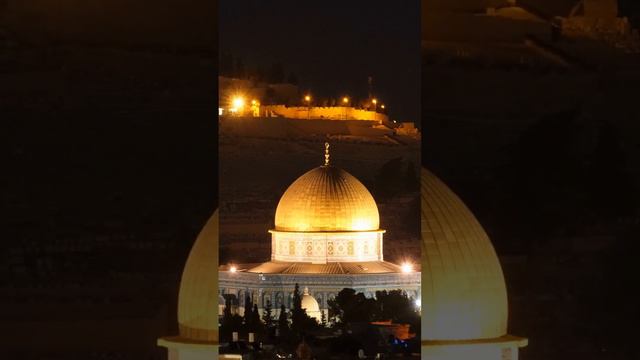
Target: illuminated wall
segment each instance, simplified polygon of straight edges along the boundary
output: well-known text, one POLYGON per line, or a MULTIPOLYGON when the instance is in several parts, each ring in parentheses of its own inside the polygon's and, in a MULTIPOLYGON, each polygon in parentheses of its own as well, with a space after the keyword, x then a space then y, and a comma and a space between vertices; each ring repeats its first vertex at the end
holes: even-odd
POLYGON ((357 120, 374 121, 380 123, 388 120, 388 116, 384 114, 373 111, 364 110, 351 107, 342 107, 338 106, 332 107, 306 107, 302 106, 296 107, 287 107, 283 105, 269 105, 262 106, 261 113, 267 116, 277 116, 296 119, 317 119, 340 120, 357 120))

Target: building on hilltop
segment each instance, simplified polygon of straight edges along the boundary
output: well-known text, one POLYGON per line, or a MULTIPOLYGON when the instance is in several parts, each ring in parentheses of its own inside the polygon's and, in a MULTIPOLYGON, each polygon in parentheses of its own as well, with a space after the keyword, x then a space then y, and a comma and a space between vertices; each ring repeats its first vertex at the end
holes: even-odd
POLYGON ((219 104, 218 115, 222 117, 232 116, 247 117, 279 117, 291 119, 336 120, 355 120, 368 121, 377 124, 387 123, 390 119, 384 112, 385 104, 378 106, 376 98, 366 102, 366 106, 357 107, 347 96, 338 104, 330 106, 320 106, 312 101, 311 97, 302 95, 297 85, 285 83, 281 84, 271 84, 249 80, 219 76, 219 104))

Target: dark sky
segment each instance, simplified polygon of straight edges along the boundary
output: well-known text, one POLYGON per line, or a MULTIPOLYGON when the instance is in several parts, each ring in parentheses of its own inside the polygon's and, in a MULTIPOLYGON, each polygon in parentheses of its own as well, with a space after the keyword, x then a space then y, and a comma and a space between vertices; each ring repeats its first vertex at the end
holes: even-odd
POLYGON ((220 0, 219 5, 219 28, 220 50, 241 57, 248 66, 262 65, 268 68, 273 62, 281 62, 287 72, 294 72, 300 80, 301 90, 309 89, 317 96, 329 96, 338 97, 344 94, 362 97, 367 96, 367 78, 370 74, 374 80, 374 95, 387 105, 391 117, 403 121, 419 121, 420 97, 420 2, 416 0, 391 1, 385 0, 362 0, 313 2, 290 0, 220 0))

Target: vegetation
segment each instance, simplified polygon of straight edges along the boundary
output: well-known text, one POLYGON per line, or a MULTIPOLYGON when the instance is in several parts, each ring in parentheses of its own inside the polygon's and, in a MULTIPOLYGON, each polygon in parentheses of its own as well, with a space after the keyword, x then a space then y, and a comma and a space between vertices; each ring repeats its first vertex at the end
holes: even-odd
POLYGON ((329 309, 329 318, 334 327, 341 328, 349 324, 356 323, 378 321, 392 321, 392 323, 405 324, 410 324, 412 333, 419 333, 420 314, 415 307, 414 300, 401 290, 383 291, 377 291, 374 298, 367 298, 363 293, 358 293, 353 289, 345 288, 339 292, 335 298, 328 301, 329 309))
POLYGON ((292 72, 287 72, 283 64, 279 62, 271 64, 267 70, 262 66, 251 67, 246 65, 242 58, 225 52, 220 54, 219 63, 219 74, 223 76, 242 79, 251 80, 273 84, 287 83, 289 84, 298 85, 299 81, 298 76, 292 72))
MULTIPOLYGON (((374 298, 367 298, 364 294, 348 288, 342 289, 334 299, 329 300, 329 318, 323 315, 320 325, 314 318, 310 317, 302 307, 302 295, 298 284, 296 284, 292 296, 292 305, 289 311, 281 304, 278 319, 274 318, 271 302, 267 302, 260 318, 258 306, 252 303, 250 296, 243 299, 246 309, 243 317, 232 314, 230 297, 227 301, 222 322, 221 337, 222 341, 231 341, 231 333, 237 331, 243 339, 248 337, 248 333, 253 332, 257 341, 276 345, 280 351, 293 352, 303 340, 318 349, 322 348, 335 353, 346 353, 354 355, 361 349, 369 349, 366 351, 387 351, 391 349, 380 343, 386 343, 388 339, 368 323, 375 321, 390 321, 396 324, 410 324, 410 332, 419 336, 420 315, 414 304, 414 300, 401 290, 385 291, 377 291, 374 298), (334 335, 327 339, 315 338, 319 334, 334 335)), ((413 351, 415 346, 408 347, 413 351)), ((405 346, 402 351, 408 351, 405 346)))

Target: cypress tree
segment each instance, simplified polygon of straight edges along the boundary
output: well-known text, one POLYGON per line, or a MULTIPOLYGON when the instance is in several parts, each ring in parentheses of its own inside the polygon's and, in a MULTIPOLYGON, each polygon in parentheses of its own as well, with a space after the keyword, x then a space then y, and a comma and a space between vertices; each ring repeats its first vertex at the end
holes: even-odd
POLYGON ((244 323, 247 329, 249 329, 253 326, 252 321, 252 303, 251 299, 249 295, 248 294, 245 298, 244 309, 244 323))
POLYGON ((280 308, 280 312, 278 320, 278 327, 280 334, 281 337, 287 335, 289 331, 289 326, 288 322, 286 309, 283 303, 280 308))

